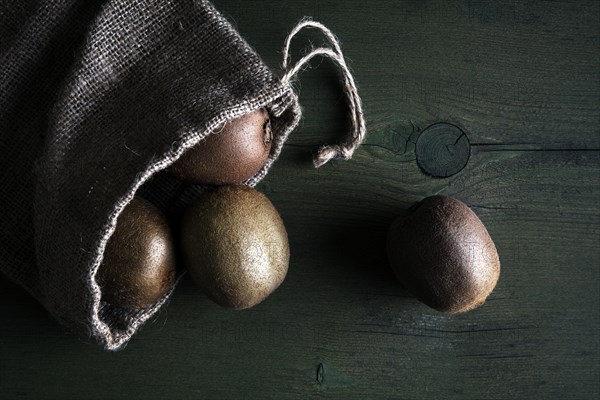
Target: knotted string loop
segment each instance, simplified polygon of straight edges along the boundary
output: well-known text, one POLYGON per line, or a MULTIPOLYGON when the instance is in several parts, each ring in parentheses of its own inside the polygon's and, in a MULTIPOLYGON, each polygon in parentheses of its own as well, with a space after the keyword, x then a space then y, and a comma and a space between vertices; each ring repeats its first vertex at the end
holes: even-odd
POLYGON ((349 112, 352 126, 352 136, 346 143, 331 145, 325 145, 320 148, 313 161, 317 168, 335 158, 350 159, 356 148, 364 141, 366 134, 366 126, 361 102, 354 79, 345 61, 339 41, 333 33, 321 23, 308 19, 302 19, 286 37, 283 54, 282 68, 284 72, 282 83, 290 85, 292 79, 316 56, 324 56, 334 61, 340 67, 344 81, 344 92, 348 99, 349 112), (313 48, 292 66, 289 65, 290 51, 290 44, 293 37, 305 28, 314 28, 320 30, 330 42, 333 48, 323 47, 313 48))

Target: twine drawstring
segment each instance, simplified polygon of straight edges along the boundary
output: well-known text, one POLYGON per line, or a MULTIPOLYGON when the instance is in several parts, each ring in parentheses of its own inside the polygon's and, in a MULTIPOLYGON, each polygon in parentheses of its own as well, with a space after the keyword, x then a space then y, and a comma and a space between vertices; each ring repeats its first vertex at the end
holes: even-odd
POLYGON ((324 56, 330 58, 341 68, 344 80, 344 91, 348 99, 350 115, 352 126, 352 137, 348 142, 341 144, 325 145, 320 148, 313 161, 316 168, 320 167, 335 158, 350 159, 355 150, 364 140, 366 133, 366 126, 363 113, 361 100, 358 94, 357 88, 352 75, 346 63, 338 40, 332 32, 321 23, 308 19, 304 19, 298 23, 286 38, 283 52, 284 56, 282 66, 284 73, 281 83, 288 84, 296 76, 311 59, 317 56, 324 56), (304 28, 315 28, 321 31, 330 42, 333 48, 322 47, 314 48, 293 65, 289 67, 290 49, 290 44, 293 37, 304 28))

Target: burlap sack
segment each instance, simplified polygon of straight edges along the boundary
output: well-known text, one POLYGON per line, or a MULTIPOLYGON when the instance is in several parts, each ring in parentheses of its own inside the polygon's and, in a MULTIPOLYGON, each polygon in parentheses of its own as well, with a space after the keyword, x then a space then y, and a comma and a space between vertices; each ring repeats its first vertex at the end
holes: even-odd
MULTIPOLYGON (((262 107, 269 109, 275 139, 268 164, 247 184, 254 185, 265 175, 300 116, 297 99, 290 87, 272 74, 259 57, 207 0, 186 0, 26 1, 0 5, 0 124, 2 181, 0 187, 0 271, 24 287, 44 305, 52 315, 73 331, 96 340, 108 349, 114 350, 124 345, 141 324, 154 314, 165 299, 151 308, 135 313, 115 308, 101 301, 101 293, 94 277, 103 256, 103 249, 115 226, 116 218, 139 188, 154 175, 174 162, 184 150, 196 144, 223 122, 262 107)), ((156 185, 155 198, 173 200, 175 185, 156 185)))

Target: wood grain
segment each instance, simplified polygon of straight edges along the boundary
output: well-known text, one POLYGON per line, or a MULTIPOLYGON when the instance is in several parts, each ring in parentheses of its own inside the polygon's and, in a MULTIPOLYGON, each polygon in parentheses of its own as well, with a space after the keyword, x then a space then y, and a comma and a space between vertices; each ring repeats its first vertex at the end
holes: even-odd
MULTIPOLYGON (((274 69, 279 66, 284 35, 302 15, 311 15, 331 28, 341 39, 364 102, 369 132, 368 141, 349 162, 335 162, 318 170, 311 168, 311 153, 321 144, 339 139, 348 127, 337 72, 327 62, 302 74, 298 86, 305 117, 270 174, 260 186, 278 208, 289 230, 292 259, 287 280, 273 296, 254 309, 238 312, 221 309, 203 295, 185 278, 169 303, 121 353, 109 354, 64 332, 32 298, 2 278, 0 282, 0 398, 185 398, 307 398, 482 399, 532 398, 589 399, 600 397, 600 209, 600 2, 521 1, 509 2, 448 1, 244 1, 220 0, 214 2, 274 69), (450 317, 427 308, 397 284, 385 261, 384 240, 389 222, 413 202, 437 193, 455 196, 470 205, 486 225, 497 246, 502 265, 498 286, 484 306, 467 314, 450 317), (423 129, 439 121, 453 124, 464 130, 471 144, 471 156, 465 168, 447 179, 432 178, 422 173, 415 160, 415 140, 423 129)), ((309 40, 320 44, 318 34, 300 34, 293 48, 297 56, 309 40)))

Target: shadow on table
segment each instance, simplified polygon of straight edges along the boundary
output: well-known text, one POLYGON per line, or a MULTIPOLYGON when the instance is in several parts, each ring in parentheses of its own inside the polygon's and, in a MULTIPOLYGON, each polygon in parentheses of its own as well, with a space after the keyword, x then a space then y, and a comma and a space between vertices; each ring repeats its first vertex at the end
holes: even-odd
POLYGON ((2 317, 12 313, 18 310, 22 310, 26 314, 31 314, 32 316, 47 315, 47 313, 43 306, 32 296, 27 291, 11 281, 11 280, 2 274, 0 274, 0 310, 2 310, 2 317))
POLYGON ((55 344, 64 338, 68 340, 77 340, 75 335, 68 333, 47 311, 37 300, 24 289, 12 282, 5 275, 0 275, 0 354, 7 348, 36 349, 44 348, 50 343, 55 344))
POLYGON ((374 293, 385 292, 387 296, 410 299, 414 298, 398 281, 389 264, 387 257, 386 244, 388 228, 398 213, 390 213, 387 217, 367 218, 359 218, 354 221, 351 226, 344 226, 338 227, 332 231, 331 246, 337 249, 339 260, 337 264, 338 268, 343 266, 348 274, 354 274, 364 287, 364 292, 370 292, 374 293))

